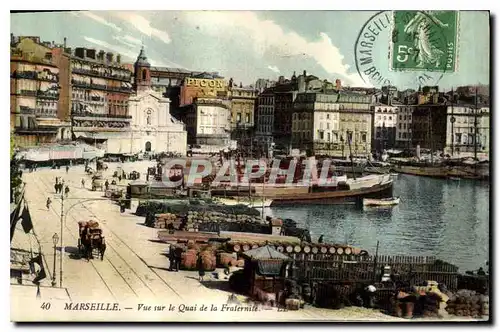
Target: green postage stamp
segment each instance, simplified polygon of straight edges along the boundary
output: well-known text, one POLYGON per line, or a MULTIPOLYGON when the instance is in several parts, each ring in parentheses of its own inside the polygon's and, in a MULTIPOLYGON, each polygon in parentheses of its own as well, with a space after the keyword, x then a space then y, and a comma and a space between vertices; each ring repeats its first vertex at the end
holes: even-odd
POLYGON ((390 69, 396 71, 432 71, 447 72, 451 73, 456 71, 458 59, 459 11, 393 11, 393 23, 392 40, 390 43, 390 69))

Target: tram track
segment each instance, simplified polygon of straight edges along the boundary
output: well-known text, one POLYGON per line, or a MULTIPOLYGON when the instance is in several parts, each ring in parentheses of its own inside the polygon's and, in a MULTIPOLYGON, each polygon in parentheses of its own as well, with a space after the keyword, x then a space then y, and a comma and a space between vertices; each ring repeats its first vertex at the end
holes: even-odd
MULTIPOLYGON (((157 279, 180 299, 183 297, 174 289, 155 271, 127 244, 119 235, 104 224, 103 219, 97 216, 94 211, 93 211, 82 202, 79 207, 81 207, 86 210, 91 215, 103 226, 108 234, 112 235, 111 241, 106 241, 106 252, 109 256, 108 248, 115 254, 123 263, 115 265, 109 257, 105 253, 104 258, 120 276, 137 298, 142 298, 123 274, 132 273, 135 277, 128 277, 131 279, 135 278, 141 282, 149 291, 154 297, 158 292, 149 286, 148 282, 142 279, 135 267, 130 264, 118 250, 117 247, 124 246, 138 258, 142 264, 144 264, 148 271, 156 275, 157 279), (113 244, 115 238, 117 243, 113 244), (121 265, 119 269, 116 265, 121 265), (124 273, 123 270, 127 271, 124 273)), ((101 279, 114 298, 117 298, 111 288, 105 280, 94 262, 90 261, 101 279)), ((72 233, 73 230, 68 227, 65 222, 64 226, 69 232, 74 240, 78 241, 72 233)), ((48 183, 43 179, 41 183, 50 187, 48 183)), ((77 218, 69 212, 73 220, 77 221, 77 218)), ((58 212, 52 207, 53 211, 58 212)))

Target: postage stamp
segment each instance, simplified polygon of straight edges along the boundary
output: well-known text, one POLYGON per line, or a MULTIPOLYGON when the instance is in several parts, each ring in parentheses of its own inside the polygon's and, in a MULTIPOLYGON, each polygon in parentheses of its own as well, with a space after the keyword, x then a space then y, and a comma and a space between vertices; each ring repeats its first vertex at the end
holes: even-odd
POLYGON ((355 62, 358 73, 364 81, 378 87, 382 86, 403 84, 414 85, 437 85, 445 73, 453 73, 457 71, 458 61, 459 27, 459 13, 454 11, 381 11, 370 17, 362 27, 355 44, 355 62))
POLYGON ((458 23, 459 13, 455 11, 393 11, 392 37, 390 55, 390 67, 392 70, 409 71, 456 72, 458 50, 458 23))

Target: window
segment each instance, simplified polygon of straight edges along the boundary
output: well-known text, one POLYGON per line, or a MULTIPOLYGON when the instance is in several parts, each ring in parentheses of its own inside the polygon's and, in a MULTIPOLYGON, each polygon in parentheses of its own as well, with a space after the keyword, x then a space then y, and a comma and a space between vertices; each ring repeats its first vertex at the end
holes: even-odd
POLYGON ((329 119, 330 119, 330 114, 327 113, 326 118, 329 119))
POLYGON ((147 71, 148 70, 144 69, 142 71, 142 80, 146 80, 147 78, 147 71))
POLYGON ((327 139, 330 143, 331 139, 331 135, 329 131, 327 134, 327 139))
POLYGON ((392 120, 392 116, 389 116, 389 120, 392 120))
POLYGON ((402 125, 400 122, 398 125, 399 130, 400 129, 402 129, 402 125))
POLYGON ((241 121, 241 113, 237 113, 236 118, 237 123, 240 123, 241 121))
POLYGON ((319 134, 320 139, 323 140, 324 138, 324 132, 322 131, 320 131, 319 134))
POLYGON ((400 131, 399 134, 399 139, 401 139, 402 135, 400 131))
POLYGON ((367 135, 366 133, 362 133, 361 138, 362 142, 365 143, 366 143, 367 139, 367 135))
POLYGON ((407 126, 405 122, 403 125, 404 130, 405 129, 407 129, 407 126))

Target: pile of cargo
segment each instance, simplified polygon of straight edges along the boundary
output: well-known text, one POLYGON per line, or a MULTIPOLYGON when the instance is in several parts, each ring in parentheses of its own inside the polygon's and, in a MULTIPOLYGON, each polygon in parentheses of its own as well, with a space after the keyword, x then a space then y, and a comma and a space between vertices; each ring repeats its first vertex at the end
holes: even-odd
POLYGON ((218 257, 217 266, 222 267, 243 267, 244 265, 244 260, 242 259, 238 260, 237 254, 235 253, 231 253, 219 252, 218 257))
POLYGON ((489 316, 489 296, 478 293, 474 291, 468 290, 460 290, 451 295, 447 303, 446 311, 450 314, 458 316, 478 317, 485 316, 489 316))
POLYGON ((182 225, 182 219, 177 217, 175 214, 169 213, 165 213, 163 214, 157 214, 155 217, 154 228, 160 228, 179 229, 182 225))
POLYGON ((254 240, 250 241, 229 241, 226 246, 228 251, 237 252, 244 252, 248 250, 253 249, 267 245, 274 247, 278 251, 286 254, 301 253, 305 254, 332 255, 365 255, 367 252, 358 248, 345 245, 333 244, 324 244, 302 243, 282 241, 271 241, 254 240))
POLYGON ((243 214, 230 214, 221 212, 213 211, 188 211, 187 215, 187 219, 188 225, 194 225, 200 223, 206 223, 213 222, 220 223, 224 222, 243 223, 268 224, 258 216, 245 215, 243 214))

